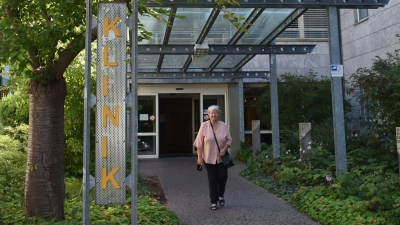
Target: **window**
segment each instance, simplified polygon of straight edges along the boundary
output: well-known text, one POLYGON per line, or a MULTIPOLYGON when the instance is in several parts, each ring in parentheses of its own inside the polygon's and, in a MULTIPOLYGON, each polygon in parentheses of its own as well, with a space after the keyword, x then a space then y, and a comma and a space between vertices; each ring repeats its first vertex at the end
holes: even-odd
POLYGON ((356 9, 355 12, 355 22, 358 23, 368 18, 368 9, 356 9))
POLYGON ((279 36, 279 38, 284 39, 324 39, 328 38, 328 30, 327 13, 326 9, 308 9, 304 14, 297 19, 292 22, 279 36))

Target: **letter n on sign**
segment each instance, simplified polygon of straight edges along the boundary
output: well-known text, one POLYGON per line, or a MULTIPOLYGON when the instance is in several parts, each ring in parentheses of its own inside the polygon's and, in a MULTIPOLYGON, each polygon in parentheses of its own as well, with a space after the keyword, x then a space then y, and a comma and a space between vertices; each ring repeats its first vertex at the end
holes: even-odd
POLYGON ((126 200, 126 187, 125 183, 126 171, 126 162, 125 158, 126 146, 126 106, 124 100, 126 96, 126 42, 127 38, 126 15, 126 3, 99 3, 98 22, 97 57, 98 58, 96 70, 97 74, 96 82, 97 86, 96 121, 96 147, 95 151, 96 165, 95 203, 103 205, 114 204, 125 204, 126 200))

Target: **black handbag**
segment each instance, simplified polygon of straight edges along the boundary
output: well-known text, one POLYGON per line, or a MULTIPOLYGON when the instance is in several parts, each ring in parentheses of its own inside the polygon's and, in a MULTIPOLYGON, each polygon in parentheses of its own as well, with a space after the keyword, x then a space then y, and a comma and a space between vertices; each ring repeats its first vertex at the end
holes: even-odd
MULTIPOLYGON (((230 167, 234 166, 235 165, 232 158, 227 150, 223 156, 221 156, 221 160, 222 160, 224 166, 229 168, 230 167)), ((214 136, 214 138, 216 142, 218 149, 219 153, 220 152, 220 148, 217 140, 216 137, 211 121, 210 120, 210 124, 212 128, 214 136)))

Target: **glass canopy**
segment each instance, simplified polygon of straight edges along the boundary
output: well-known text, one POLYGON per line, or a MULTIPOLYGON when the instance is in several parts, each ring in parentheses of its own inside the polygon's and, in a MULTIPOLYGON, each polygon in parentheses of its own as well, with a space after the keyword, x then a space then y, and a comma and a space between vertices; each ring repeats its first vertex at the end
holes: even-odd
MULTIPOLYGON (((266 38, 272 34, 276 36, 280 33, 273 32, 277 29, 288 19, 296 9, 288 8, 230 8, 229 11, 240 17, 246 18, 246 21, 252 24, 248 29, 249 33, 244 33, 240 32, 227 20, 223 18, 223 12, 212 13, 216 11, 214 8, 178 8, 176 10, 177 15, 185 16, 185 19, 175 18, 171 27, 166 26, 166 24, 151 17, 138 16, 140 21, 148 31, 152 32, 152 40, 142 40, 138 45, 158 45, 162 46, 175 45, 191 45, 194 49, 195 44, 222 45, 227 45, 231 46, 240 45, 261 45, 266 38)), ((138 68, 139 72, 192 72, 232 71, 240 69, 239 64, 244 66, 243 60, 248 59, 247 54, 209 54, 197 60, 192 60, 192 55, 188 54, 150 54, 146 55, 139 55, 138 60, 138 68)))

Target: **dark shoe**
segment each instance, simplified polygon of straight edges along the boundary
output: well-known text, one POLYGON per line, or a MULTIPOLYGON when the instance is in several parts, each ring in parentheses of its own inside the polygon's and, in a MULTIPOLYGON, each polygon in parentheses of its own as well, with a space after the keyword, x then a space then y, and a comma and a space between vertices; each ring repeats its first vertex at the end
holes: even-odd
POLYGON ((222 197, 222 200, 220 197, 219 203, 222 207, 223 206, 225 205, 225 201, 222 197))
POLYGON ((212 210, 217 210, 217 204, 215 203, 213 203, 210 208, 212 210))

